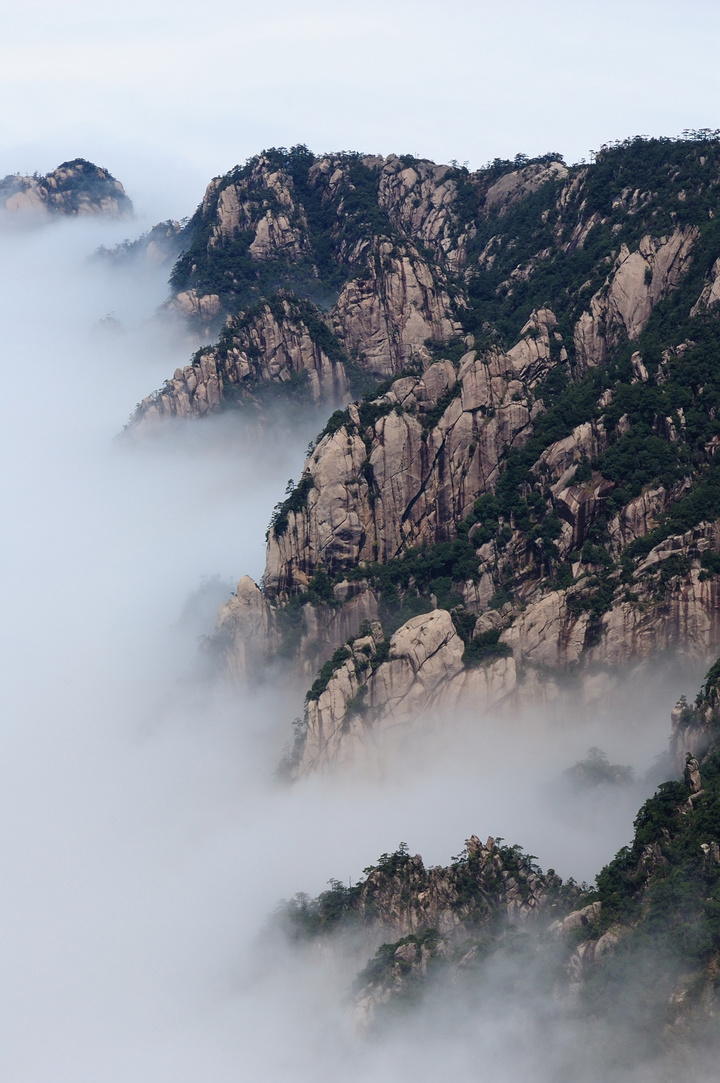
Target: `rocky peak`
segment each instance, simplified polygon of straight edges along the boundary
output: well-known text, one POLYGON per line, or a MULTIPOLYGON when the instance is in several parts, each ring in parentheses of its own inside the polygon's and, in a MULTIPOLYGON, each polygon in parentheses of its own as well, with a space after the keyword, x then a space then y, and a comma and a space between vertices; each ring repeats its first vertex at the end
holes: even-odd
MULTIPOLYGON (((350 376, 342 348, 326 322, 312 305, 286 296, 276 296, 271 303, 265 303, 238 317, 228 319, 216 345, 199 349, 189 365, 177 370, 161 389, 141 402, 131 420, 132 427, 154 423, 165 417, 197 417, 241 403, 252 404, 258 409, 268 409, 286 387, 291 389, 296 407, 317 403, 341 403, 347 399, 350 376)), ((210 321, 219 312, 219 298, 212 296, 200 298, 192 292, 178 295, 174 303, 186 309, 191 306, 210 321)))
POLYGON ((36 174, 32 177, 10 174, 0 181, 0 207, 11 213, 60 214, 75 216, 92 215, 105 215, 111 217, 126 217, 132 214, 132 203, 125 193, 123 186, 107 171, 83 159, 79 158, 61 164, 58 168, 44 176, 36 174))
MULTIPOLYGON (((299 483, 274 509, 261 600, 267 658, 280 651, 297 678, 323 686, 306 704, 293 771, 355 757, 372 728, 407 723, 426 706, 513 710, 523 696, 551 695, 561 672, 589 682, 593 667, 637 662, 665 649, 707 660, 720 642, 720 509, 717 353, 720 341, 711 299, 720 242, 720 143, 704 135, 701 141, 634 141, 601 151, 592 166, 566 168, 552 155, 533 161, 497 162, 477 173, 409 158, 311 154, 304 148, 267 152, 212 184, 185 238, 191 246, 175 268, 176 306, 225 323, 216 345, 205 347, 135 417, 200 414, 243 404, 262 410, 269 391, 337 406, 307 457, 299 483), (383 635, 368 642, 364 622, 379 622, 383 635)), ((233 623, 232 603, 219 622, 218 640, 235 673, 247 668, 243 620, 233 623)))

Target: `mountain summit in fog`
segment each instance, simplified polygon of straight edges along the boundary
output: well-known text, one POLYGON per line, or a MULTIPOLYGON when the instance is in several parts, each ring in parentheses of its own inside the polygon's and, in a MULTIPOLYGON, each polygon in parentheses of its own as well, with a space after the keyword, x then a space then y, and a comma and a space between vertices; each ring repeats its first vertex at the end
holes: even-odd
POLYGON ((14 215, 40 214, 83 215, 104 215, 115 218, 132 216, 133 211, 132 202, 125 193, 123 185, 107 171, 81 158, 63 163, 45 176, 11 174, 0 180, 0 208, 14 215))
MULTIPOLYGON (((520 847, 489 838, 484 845, 474 834, 450 866, 426 869, 419 855, 412 856, 405 844, 364 870, 364 878, 348 886, 335 879, 316 899, 300 894, 280 907, 275 917, 292 945, 321 941, 327 950, 336 950, 342 932, 372 956, 353 984, 350 1009, 362 1030, 392 1026, 404 1012, 423 1010, 426 1024, 437 1025, 448 999, 459 1016, 469 1021, 487 1014, 487 1002, 495 998, 508 1013, 519 1011, 546 1022, 560 1047, 563 1027, 576 1028, 575 1043, 584 1049, 584 1070, 590 1080, 629 1073, 654 1062, 655 1079, 700 1078, 716 1057, 720 931, 720 661, 710 671, 693 707, 682 700, 672 713, 672 768, 679 777, 661 784, 636 815, 634 837, 598 875, 596 885, 564 883, 551 868, 546 875, 520 847)), ((605 785, 617 784, 608 774, 605 785)))

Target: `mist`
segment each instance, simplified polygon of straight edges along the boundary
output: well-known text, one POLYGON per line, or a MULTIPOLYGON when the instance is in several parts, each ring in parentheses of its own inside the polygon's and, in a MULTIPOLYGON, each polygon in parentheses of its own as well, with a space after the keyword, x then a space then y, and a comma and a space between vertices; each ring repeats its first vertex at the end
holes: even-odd
MULTIPOLYGON (((230 412, 206 421, 159 426, 142 439, 117 438, 136 402, 188 359, 188 345, 180 330, 153 315, 167 294, 167 268, 102 265, 90 258, 97 247, 123 240, 129 224, 72 220, 2 234, 1 328, 6 407, 2 432, 3 712, 0 778, 1 1078, 13 1083, 126 1083, 315 1080, 330 1071, 352 1080, 429 1079, 457 1071, 490 1080, 531 1069, 507 1037, 515 1025, 533 1037, 535 1002, 508 1004, 501 1032, 474 1024, 451 997, 435 1034, 407 1022, 378 1043, 364 1043, 351 1027, 346 998, 359 961, 352 951, 294 953, 280 943, 258 949, 277 901, 300 891, 317 894, 331 877, 356 880, 377 855, 404 841, 429 864, 446 864, 471 833, 502 835, 566 877, 590 880, 631 836, 633 816, 652 784, 640 782, 619 793, 571 794, 561 785, 561 774, 595 744, 642 777, 667 746, 669 708, 681 692, 693 693, 699 674, 689 670, 618 686, 586 704, 567 701, 518 719, 428 718, 392 739, 376 764, 283 787, 273 776, 297 706, 272 674, 252 692, 234 689, 209 665, 200 643, 212 632, 216 609, 242 574, 262 576, 265 527, 289 477, 300 475, 304 448, 319 426, 313 413, 259 436, 257 423, 230 412)), ((561 1057, 534 1069, 541 1080, 560 1070, 561 1057)), ((579 1032, 557 1030, 569 1057, 579 1032)))

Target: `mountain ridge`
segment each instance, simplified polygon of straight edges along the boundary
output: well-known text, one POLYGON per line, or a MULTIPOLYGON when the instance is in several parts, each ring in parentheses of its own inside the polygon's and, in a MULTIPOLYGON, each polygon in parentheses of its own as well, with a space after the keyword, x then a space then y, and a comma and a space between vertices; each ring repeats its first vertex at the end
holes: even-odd
POLYGON ((568 167, 554 156, 494 163, 479 172, 394 156, 330 155, 317 158, 303 147, 265 152, 212 183, 184 234, 187 250, 174 267, 171 306, 199 327, 222 326, 218 339, 138 407, 130 432, 167 416, 203 416, 223 408, 264 412, 270 394, 335 410, 309 451, 300 479, 272 515, 263 584, 245 580, 219 615, 215 652, 242 682, 275 658, 307 693, 289 769, 294 774, 344 760, 378 729, 469 702, 478 710, 557 696, 558 681, 640 661, 670 650, 707 664, 720 648, 720 476, 714 456, 720 440, 718 268, 720 264, 720 143, 717 133, 701 132, 683 140, 637 138, 603 148, 593 163, 568 167))

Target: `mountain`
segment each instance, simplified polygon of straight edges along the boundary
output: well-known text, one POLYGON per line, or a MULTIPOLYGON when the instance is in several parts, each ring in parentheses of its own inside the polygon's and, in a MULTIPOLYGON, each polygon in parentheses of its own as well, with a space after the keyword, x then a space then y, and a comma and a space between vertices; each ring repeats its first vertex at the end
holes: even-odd
POLYGON ((720 438, 720 138, 704 130, 681 140, 640 138, 602 148, 592 163, 568 167, 555 155, 494 162, 478 172, 404 157, 314 156, 303 147, 265 152, 210 184, 202 203, 178 239, 185 248, 172 273, 170 307, 203 331, 221 327, 218 338, 137 409, 132 429, 167 416, 201 416, 220 409, 262 410, 270 398, 338 406, 310 449, 299 481, 276 508, 268 533, 267 565, 261 588, 245 578, 219 616, 215 651, 239 680, 250 680, 273 659, 308 693, 285 768, 292 775, 354 757, 372 733, 463 704, 477 712, 552 699, 569 676, 580 682, 668 652, 706 664, 719 650, 720 476, 715 455, 720 438))
MULTIPOLYGON (((566 1027, 587 1027, 587 1037, 609 1026, 610 1048, 602 1049, 604 1068, 636 1068, 651 1057, 664 1058, 694 1078, 705 1058, 710 1061, 719 1005, 717 976, 720 956, 720 659, 711 669, 693 706, 682 699, 673 711, 671 747, 675 779, 662 783, 637 813, 633 840, 599 873, 596 885, 563 884, 553 870, 543 873, 521 847, 490 838, 484 845, 473 834, 451 866, 426 869, 419 855, 412 856, 404 844, 364 871, 364 877, 349 887, 336 880, 315 900, 301 894, 280 906, 275 917, 292 944, 322 943, 326 951, 335 950, 344 934, 371 956, 354 983, 349 1007, 361 1028, 376 1028, 397 1017, 399 1010, 429 1003, 437 1018, 448 997, 454 998, 457 1012, 474 1011, 475 999, 488 991, 515 1011, 529 999, 536 1011, 550 1001, 566 1027)), ((611 766, 596 748, 580 768, 594 768, 594 785, 616 786, 628 781, 625 769, 611 766)), ((588 1042, 587 1078, 595 1079, 592 1042, 588 1042)), ((680 1078, 661 1070, 654 1078, 680 1078)))
POLYGON ((152 266, 158 267, 170 263, 174 264, 182 252, 182 246, 179 239, 182 229, 181 224, 170 219, 154 226, 139 238, 132 241, 126 240, 110 249, 100 245, 94 256, 115 266, 125 264, 140 259, 152 266))
POLYGON ((81 158, 63 163, 44 177, 36 174, 31 177, 18 174, 11 174, 0 180, 0 208, 13 214, 58 214, 76 216, 100 214, 115 218, 132 216, 133 211, 132 204, 123 187, 109 172, 81 158))

